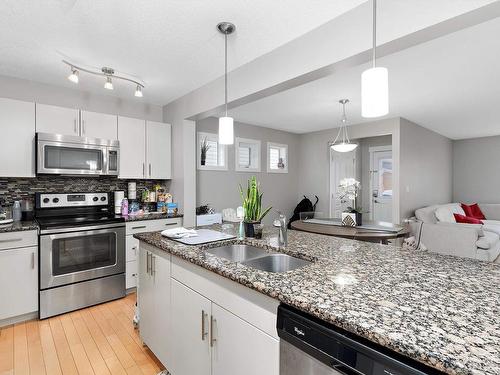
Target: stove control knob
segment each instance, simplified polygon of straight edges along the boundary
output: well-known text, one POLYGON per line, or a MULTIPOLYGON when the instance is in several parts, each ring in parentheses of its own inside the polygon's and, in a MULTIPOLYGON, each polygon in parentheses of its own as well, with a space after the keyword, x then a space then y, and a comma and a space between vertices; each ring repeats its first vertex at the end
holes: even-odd
POLYGON ((48 198, 44 198, 43 201, 43 203, 49 203, 50 199, 48 198))
POLYGON ((103 195, 100 199, 102 200, 100 201, 105 201, 106 199, 105 195, 104 197, 103 195))
POLYGON ((96 202, 98 201, 98 197, 93 197, 93 201, 96 202))
POLYGON ((54 203, 58 203, 59 202, 59 198, 55 197, 57 198, 53 198, 52 202, 54 203))

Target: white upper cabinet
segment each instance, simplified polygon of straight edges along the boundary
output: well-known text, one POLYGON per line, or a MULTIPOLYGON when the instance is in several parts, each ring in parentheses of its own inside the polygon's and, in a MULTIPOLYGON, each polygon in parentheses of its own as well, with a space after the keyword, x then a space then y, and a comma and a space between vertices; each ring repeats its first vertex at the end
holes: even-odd
POLYGON ((39 132, 67 135, 78 136, 80 135, 79 110, 75 109, 49 105, 41 104, 36 103, 36 131, 39 132))
POLYGON ((0 98, 0 128, 2 131, 3 142, 0 148, 0 158, 3 162, 0 163, 0 177, 33 177, 35 174, 35 149, 34 145, 35 125, 35 104, 33 103, 2 98, 0 98))
POLYGON ((171 125, 163 123, 150 121, 146 121, 146 137, 147 141, 146 146, 147 178, 152 179, 171 179, 171 125))
POLYGON ((112 115, 100 113, 85 111, 81 110, 81 136, 85 137, 106 139, 113 140, 117 139, 117 115, 112 115))
POLYGON ((118 119, 118 139, 120 143, 120 167, 119 178, 126 179, 141 179, 146 177, 145 148, 146 143, 145 138, 145 120, 130 118, 119 116, 118 119))

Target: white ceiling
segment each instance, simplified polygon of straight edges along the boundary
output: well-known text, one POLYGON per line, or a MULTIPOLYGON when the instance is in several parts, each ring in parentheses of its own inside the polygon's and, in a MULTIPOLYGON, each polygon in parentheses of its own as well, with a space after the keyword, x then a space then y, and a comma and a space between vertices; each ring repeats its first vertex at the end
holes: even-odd
MULTIPOLYGON (((165 104, 223 75, 223 37, 217 33, 215 26, 219 21, 230 21, 236 24, 238 32, 229 39, 229 70, 234 69, 313 29, 364 2, 365 0, 152 0, 145 1, 121 0, 97 1, 93 0, 3 0, 0 4, 0 74, 75 88, 66 78, 69 68, 60 63, 63 57, 70 59, 75 63, 96 67, 109 66, 116 70, 141 78, 146 84, 143 101, 151 103, 165 104)), ((126 84, 115 84, 116 88, 112 93, 102 90, 103 79, 82 74, 80 88, 92 92, 130 98, 134 88, 126 84)))
MULTIPOLYGON (((500 70, 498 64, 500 57, 500 19, 495 19, 380 59, 378 64, 389 68, 390 100, 390 112, 387 117, 401 116, 453 139, 500 135, 500 70)), ((348 117, 351 124, 366 122, 360 115, 360 74, 367 66, 358 66, 300 87, 283 92, 232 110, 230 114, 240 121, 298 133, 305 133, 339 126, 341 108, 338 100, 345 97, 351 100, 348 110, 348 117)))

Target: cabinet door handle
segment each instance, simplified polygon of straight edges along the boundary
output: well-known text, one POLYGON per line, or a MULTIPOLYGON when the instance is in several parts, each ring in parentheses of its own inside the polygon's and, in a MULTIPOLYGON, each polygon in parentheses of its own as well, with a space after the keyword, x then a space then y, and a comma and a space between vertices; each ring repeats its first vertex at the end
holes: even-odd
POLYGON ((205 329, 206 327, 205 320, 208 315, 209 314, 206 314, 204 310, 202 310, 201 317, 201 338, 203 342, 208 334, 208 331, 207 333, 205 329))
POLYGON ((142 163, 143 176, 146 177, 145 168, 145 163, 142 163))
POLYGON ((77 119, 74 119, 74 132, 77 133, 78 133, 77 124, 77 119))
POLYGON ((86 134, 85 133, 85 122, 82 118, 82 135, 86 134))
POLYGON ((165 223, 165 226, 168 226, 177 225, 177 222, 172 222, 174 223, 165 223))
POLYGON ((146 258, 147 256, 146 263, 146 273, 149 274, 150 267, 150 263, 149 258, 150 254, 148 253, 146 253, 146 258))
POLYGON ((131 228, 133 229, 143 229, 147 227, 144 225, 142 226, 137 226, 131 228))
POLYGON ((215 337, 214 331, 214 327, 216 323, 216 319, 211 315, 210 328, 210 336, 211 334, 210 341, 210 346, 213 347, 216 341, 217 341, 215 337))
POLYGON ((31 257, 31 268, 34 269, 35 269, 35 252, 32 252, 31 257))
POLYGON ((152 254, 151 255, 151 276, 154 276, 156 273, 156 262, 155 260, 156 258, 157 257, 152 254))
POLYGON ((152 170, 151 163, 149 163, 149 177, 151 177, 152 171, 151 173, 152 170))

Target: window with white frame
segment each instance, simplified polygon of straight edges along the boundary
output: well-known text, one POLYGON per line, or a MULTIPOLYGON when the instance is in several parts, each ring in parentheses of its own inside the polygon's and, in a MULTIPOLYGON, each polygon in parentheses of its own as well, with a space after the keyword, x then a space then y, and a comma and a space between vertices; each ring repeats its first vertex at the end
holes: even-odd
POLYGON ((237 137, 235 140, 235 170, 243 172, 261 172, 261 160, 260 156, 261 152, 261 142, 258 140, 239 138, 237 137))
POLYGON ((267 172, 272 173, 288 173, 288 145, 268 142, 267 147, 268 150, 267 155, 267 172))
POLYGON ((197 137, 197 149, 198 169, 205 170, 228 170, 227 161, 227 146, 218 143, 218 134, 198 132, 197 137))

